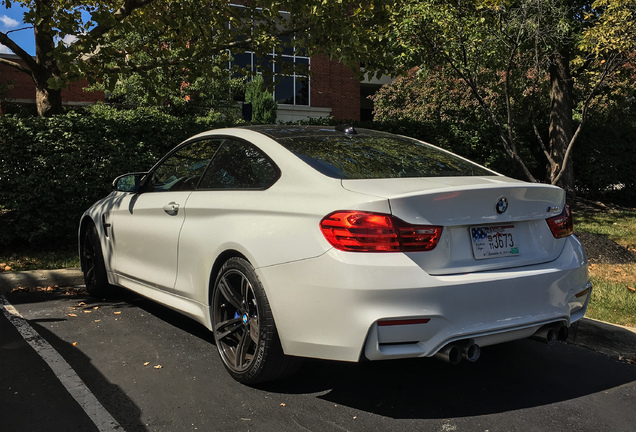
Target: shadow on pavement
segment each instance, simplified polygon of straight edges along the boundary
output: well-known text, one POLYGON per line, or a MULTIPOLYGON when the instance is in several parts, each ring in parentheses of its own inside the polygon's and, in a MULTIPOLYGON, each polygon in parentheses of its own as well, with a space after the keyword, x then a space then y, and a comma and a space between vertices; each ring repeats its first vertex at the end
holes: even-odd
POLYGON ((485 415, 551 404, 572 399, 607 390, 636 381, 636 366, 581 348, 561 343, 550 346, 532 340, 523 340, 506 344, 483 348, 482 357, 477 363, 465 363, 455 366, 431 359, 416 359, 355 364, 314 361, 307 361, 299 374, 280 383, 275 383, 262 387, 263 390, 281 393, 306 393, 328 390, 321 398, 334 403, 397 419, 443 419, 485 415))
POLYGON ((142 431, 147 430, 140 419, 140 410, 137 406, 120 387, 110 382, 92 363, 91 359, 83 353, 81 349, 74 347, 69 343, 59 338, 52 332, 39 324, 40 320, 28 320, 29 324, 61 355, 73 369, 105 408, 127 432, 142 431))

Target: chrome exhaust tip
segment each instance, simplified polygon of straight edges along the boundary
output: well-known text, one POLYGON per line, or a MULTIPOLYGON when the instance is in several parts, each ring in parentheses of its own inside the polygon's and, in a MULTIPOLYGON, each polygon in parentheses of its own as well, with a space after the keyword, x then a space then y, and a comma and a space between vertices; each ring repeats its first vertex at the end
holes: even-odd
POLYGON ((455 365, 460 363, 463 356, 462 351, 459 346, 454 344, 451 344, 444 347, 433 356, 433 357, 451 364, 455 365))
POLYGON ((541 327, 531 338, 535 340, 541 341, 551 345, 557 340, 564 341, 567 339, 569 332, 568 327, 564 325, 556 325, 552 324, 541 327))
POLYGON ((475 362, 479 359, 481 354, 481 350, 480 346, 474 343, 471 343, 464 346, 462 352, 462 358, 470 362, 475 362))

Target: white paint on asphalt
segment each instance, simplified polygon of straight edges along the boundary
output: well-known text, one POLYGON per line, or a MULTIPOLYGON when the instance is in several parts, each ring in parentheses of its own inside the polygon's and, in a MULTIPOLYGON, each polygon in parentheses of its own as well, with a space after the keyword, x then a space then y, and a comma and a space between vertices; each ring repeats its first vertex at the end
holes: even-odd
POLYGON ((49 366, 64 386, 93 422, 100 432, 107 432, 114 431, 123 432, 124 430, 96 398, 71 367, 55 349, 40 335, 33 329, 19 312, 8 301, 4 295, 0 293, 0 307, 5 315, 20 333, 24 339, 40 356, 49 366))

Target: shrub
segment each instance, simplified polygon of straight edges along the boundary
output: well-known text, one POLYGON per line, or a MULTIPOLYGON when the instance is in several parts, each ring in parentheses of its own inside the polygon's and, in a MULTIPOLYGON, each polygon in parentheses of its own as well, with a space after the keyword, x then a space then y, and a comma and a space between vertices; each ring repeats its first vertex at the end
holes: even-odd
POLYGON ((173 117, 153 109, 121 111, 101 106, 97 106, 83 112, 73 112, 51 118, 5 116, 0 118, 0 245, 7 247, 26 244, 33 245, 55 242, 69 242, 75 239, 79 217, 89 205, 110 192, 112 179, 126 172, 147 170, 169 149, 187 137, 205 130, 226 125, 208 118, 173 117))
POLYGON ((251 103, 252 109, 252 118, 251 120, 253 124, 275 124, 277 115, 277 104, 274 99, 272 94, 267 91, 264 84, 263 79, 261 75, 257 75, 251 83, 247 84, 245 96, 246 102, 251 103))

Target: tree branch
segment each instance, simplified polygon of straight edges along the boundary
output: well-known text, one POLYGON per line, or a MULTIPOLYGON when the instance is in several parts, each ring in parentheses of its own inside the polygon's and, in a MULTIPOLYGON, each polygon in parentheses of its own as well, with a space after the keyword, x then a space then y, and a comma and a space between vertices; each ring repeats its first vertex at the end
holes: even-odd
POLYGON ((32 70, 35 70, 38 66, 35 60, 24 50, 11 39, 6 33, 0 32, 0 44, 5 45, 27 65, 25 66, 20 64, 6 59, 0 59, 0 62, 30 75, 32 74, 32 70))
POLYGON ((141 8, 151 3, 156 0, 126 0, 120 8, 113 12, 112 16, 114 19, 114 23, 105 24, 103 23, 98 25, 87 33, 85 37, 79 36, 79 39, 88 39, 86 38, 96 39, 100 38, 114 28, 114 25, 122 21, 129 16, 137 9, 141 8))

